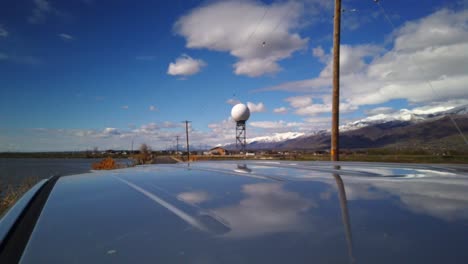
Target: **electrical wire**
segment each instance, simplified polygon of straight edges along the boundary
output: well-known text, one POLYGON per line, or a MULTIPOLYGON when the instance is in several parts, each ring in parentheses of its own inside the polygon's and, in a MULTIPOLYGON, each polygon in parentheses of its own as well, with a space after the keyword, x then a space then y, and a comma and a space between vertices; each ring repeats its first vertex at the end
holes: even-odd
POLYGON ((263 15, 259 21, 257 23, 254 29, 249 35, 244 42, 243 46, 244 46, 248 43, 251 38, 256 32, 259 26, 263 21, 267 14, 269 10, 269 6, 267 5, 266 4, 265 9, 263 15))
MULTIPOLYGON (((424 70, 419 64, 415 63, 415 62, 412 56, 410 56, 411 63, 421 72, 424 80, 431 90, 433 95, 436 98, 441 96, 437 93, 432 84, 428 79, 428 78, 424 70)), ((391 26, 394 31, 396 30, 396 26, 395 26, 380 2, 380 0, 373 0, 379 7, 384 16, 391 26)), ((468 144, 468 140, 456 122, 451 115, 447 115, 453 124, 464 141, 467 146, 468 144)))
MULTIPOLYGON (((271 30, 267 36, 273 34, 278 28, 282 23, 287 16, 291 12, 292 8, 292 4, 291 4, 283 15, 279 20, 275 27, 271 30)), ((265 47, 267 43, 266 40, 262 42, 262 46, 265 47)))

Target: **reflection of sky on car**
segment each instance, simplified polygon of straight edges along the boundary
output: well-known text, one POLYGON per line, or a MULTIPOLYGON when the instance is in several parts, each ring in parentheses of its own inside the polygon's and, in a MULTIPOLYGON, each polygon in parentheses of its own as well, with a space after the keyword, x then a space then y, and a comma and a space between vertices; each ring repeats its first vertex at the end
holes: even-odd
MULTIPOLYGON (((437 170, 428 165, 425 169, 420 165, 413 165, 414 168, 401 168, 401 165, 389 165, 385 166, 379 165, 363 167, 344 164, 340 169, 344 180, 348 200, 368 200, 387 199, 391 197, 398 198, 397 204, 413 212, 424 214, 446 220, 453 220, 459 218, 468 219, 468 197, 465 192, 468 185, 468 178, 456 174, 452 171, 437 170), (365 172, 379 175, 379 177, 363 177, 355 176, 355 172, 365 172), (352 176, 347 176, 346 171, 351 171, 352 176)), ((308 169, 302 170, 278 167, 278 165, 287 165, 292 163, 266 162, 257 162, 249 166, 253 174, 268 175, 281 178, 293 178, 299 180, 309 180, 325 182, 335 189, 333 180, 330 176, 330 172, 316 171, 313 163, 308 163, 308 169)), ((219 169, 232 169, 234 165, 229 163, 212 164, 219 169)), ((329 171, 334 171, 330 166, 317 164, 318 167, 325 168, 329 171)), ((330 196, 326 194, 321 195, 325 198, 330 196)), ((298 167, 297 162, 293 166, 298 167)), ((205 166, 201 163, 200 167, 205 166)))
POLYGON ((424 178, 391 177, 391 173, 399 170, 380 164, 377 169, 368 163, 365 173, 360 173, 362 165, 345 164, 341 177, 330 171, 340 171, 323 165, 320 172, 314 172, 310 163, 297 163, 297 167, 310 167, 306 169, 289 169, 284 162, 278 163, 278 170, 252 161, 240 166, 251 171, 247 173, 234 172, 239 167, 233 162, 203 162, 194 164, 146 166, 109 172, 79 175, 60 179, 45 206, 28 248, 27 260, 50 262, 51 257, 59 263, 68 262, 67 256, 72 255, 83 262, 91 258, 105 261, 109 251, 133 259, 136 255, 143 259, 162 259, 170 262, 197 259, 204 263, 217 263, 235 259, 240 263, 253 259, 273 263, 285 263, 284 249, 289 260, 295 263, 312 259, 325 263, 334 257, 341 264, 352 256, 370 263, 393 263, 401 261, 436 263, 453 260, 465 253, 461 249, 462 245, 468 243, 467 224, 468 199, 465 194, 468 179, 465 174, 448 175, 421 171, 422 167, 408 169, 408 173, 427 173, 424 178), (61 254, 51 256, 44 253, 61 245, 68 241, 61 254), (343 181, 345 193, 339 193, 338 178, 343 181), (380 171, 385 177, 367 175, 380 171), (164 248, 166 252, 156 252, 153 248, 164 248), (437 251, 427 251, 432 247, 438 247, 437 251))
POLYGON ((236 205, 213 209, 216 214, 228 221, 232 230, 227 236, 232 237, 254 236, 266 233, 301 230, 307 225, 310 220, 305 217, 304 213, 317 205, 314 201, 302 197, 297 193, 285 190, 281 184, 275 183, 260 183, 256 184, 244 185, 241 187, 245 197, 236 205))

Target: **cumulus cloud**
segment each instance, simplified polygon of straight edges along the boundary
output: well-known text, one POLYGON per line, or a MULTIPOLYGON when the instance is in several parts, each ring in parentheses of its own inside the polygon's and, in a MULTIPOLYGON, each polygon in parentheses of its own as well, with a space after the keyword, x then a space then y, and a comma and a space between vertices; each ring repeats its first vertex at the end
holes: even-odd
POLYGON ((320 46, 313 48, 312 51, 313 56, 319 59, 322 63, 326 63, 326 62, 328 59, 328 57, 324 50, 321 46, 320 46))
MULTIPOLYGON (((126 128, 119 128, 111 127, 100 129, 27 129, 19 131, 10 128, 8 133, 18 134, 18 141, 14 143, 18 150, 29 151, 59 151, 82 150, 90 149, 94 146, 98 146, 102 149, 130 149, 132 140, 134 140, 136 146, 141 143, 145 143, 158 150, 169 149, 176 150, 176 136, 184 135, 185 127, 183 123, 166 121, 164 122, 156 122, 145 124, 138 126, 134 125, 130 125, 126 128), (34 140, 40 132, 41 141, 34 140)), ((213 124, 209 131, 200 130, 190 131, 190 141, 193 146, 199 147, 202 143, 204 147, 209 148, 218 144, 223 144, 235 142, 234 132, 235 130, 235 123, 231 120, 227 119, 219 123, 213 124), (221 133, 214 131, 225 131, 221 133)), ((0 151, 7 151, 11 148, 10 144, 2 144, 0 139, 0 151)), ((251 133, 252 136, 256 134, 251 133)))
POLYGON ((176 75, 184 76, 188 76, 193 75, 201 71, 202 67, 206 66, 206 64, 203 60, 195 59, 185 54, 183 54, 179 58, 178 57, 174 63, 170 63, 168 69, 167 73, 170 75, 178 76, 176 75))
POLYGON ((65 41, 69 41, 74 40, 74 37, 72 35, 64 33, 62 33, 58 35, 61 39, 65 41))
MULTIPOLYGON (((345 75, 350 75, 362 72, 366 68, 367 64, 365 61, 367 59, 371 59, 377 56, 383 49, 383 48, 376 45, 368 45, 357 45, 353 46, 347 45, 340 45, 340 74, 345 75)), ((325 78, 332 78, 332 68, 333 64, 331 55, 329 53, 328 58, 328 62, 326 66, 320 74, 320 77, 325 78)))
MULTIPOLYGON (((332 107, 331 103, 319 103, 315 104, 312 104, 297 108, 295 112, 296 114, 301 115, 314 115, 331 112, 332 107)), ((340 103, 339 108, 341 113, 345 113, 350 112, 357 110, 358 107, 352 104, 346 103, 340 103)))
POLYGON ((234 127, 235 130, 234 120, 230 117, 228 118, 223 120, 219 122, 213 123, 208 124, 208 128, 210 128, 214 134, 222 136, 222 135, 226 136, 227 135, 231 135, 234 127))
POLYGON ((227 104, 234 105, 241 103, 239 100, 231 98, 230 100, 229 98, 226 102, 227 104))
POLYGON ((239 60, 234 65, 234 72, 238 75, 246 75, 252 77, 260 76, 265 74, 278 72, 281 68, 278 64, 280 60, 290 57, 292 53, 306 47, 308 39, 302 38, 294 31, 298 26, 303 9, 302 3, 292 2, 273 3, 268 6, 260 2, 252 1, 220 1, 196 8, 184 16, 180 17, 174 26, 175 32, 185 38, 187 48, 205 49, 224 52, 228 52, 239 60), (269 12, 264 16, 267 7, 269 12))
POLYGON ((149 108, 150 111, 157 111, 158 110, 156 106, 152 105, 150 105, 149 108))
POLYGON ((366 114, 369 115, 387 114, 391 113, 395 111, 396 110, 391 107, 379 107, 371 109, 365 111, 366 114))
POLYGON ((272 111, 275 113, 280 114, 286 114, 288 111, 289 110, 285 107, 278 107, 280 108, 276 108, 272 111))
POLYGON ((8 38, 9 33, 4 27, 4 26, 0 24, 0 37, 6 38, 7 36, 8 38))
POLYGON ((296 108, 303 107, 310 105, 312 102, 312 97, 310 96, 297 96, 293 97, 289 97, 284 100, 290 103, 292 107, 296 108))
POLYGON ((263 102, 260 102, 257 104, 251 102, 247 102, 247 106, 249 109, 251 113, 260 112, 265 112, 266 110, 265 106, 264 106, 263 102))
POLYGON ((103 137, 107 137, 112 136, 119 135, 122 133, 116 128, 106 128, 98 134, 98 136, 103 137))
POLYGON ((154 123, 150 123, 148 124, 143 125, 138 129, 134 130, 134 132, 146 134, 152 134, 160 129, 160 126, 158 124, 154 123))
MULTIPOLYGON (((458 11, 443 9, 419 20, 408 22, 393 32, 390 37, 393 44, 388 50, 384 46, 370 45, 342 45, 340 63, 342 102, 344 110, 353 111, 364 105, 375 105, 398 99, 403 99, 411 103, 422 104, 458 99, 468 99, 466 83, 468 83, 468 73, 465 69, 468 64, 468 10, 458 11)), ((324 68, 316 78, 306 80, 284 83, 276 86, 264 88, 260 90, 313 91, 315 96, 322 97, 324 103, 305 106, 303 110, 299 108, 296 112, 304 115, 331 112, 326 96, 331 93, 331 70, 332 64, 330 58, 324 68)), ((322 56, 320 50, 316 50, 315 55, 322 56)))

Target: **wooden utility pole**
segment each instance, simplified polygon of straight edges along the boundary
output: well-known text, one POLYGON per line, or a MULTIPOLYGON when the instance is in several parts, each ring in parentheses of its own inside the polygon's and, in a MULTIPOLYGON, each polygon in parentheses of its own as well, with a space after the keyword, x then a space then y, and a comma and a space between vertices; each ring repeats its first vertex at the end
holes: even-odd
POLYGON ((176 155, 178 155, 179 149, 179 136, 176 136, 176 155))
POLYGON ((187 155, 187 162, 190 162, 190 155, 189 142, 188 125, 191 121, 185 120, 187 121, 182 121, 185 123, 186 131, 186 139, 187 155))
POLYGON ((332 107, 332 118, 331 141, 331 161, 339 161, 339 91, 340 57, 340 35, 341 13, 341 0, 335 0, 334 25, 334 31, 333 35, 334 39, 333 46, 333 84, 332 107))

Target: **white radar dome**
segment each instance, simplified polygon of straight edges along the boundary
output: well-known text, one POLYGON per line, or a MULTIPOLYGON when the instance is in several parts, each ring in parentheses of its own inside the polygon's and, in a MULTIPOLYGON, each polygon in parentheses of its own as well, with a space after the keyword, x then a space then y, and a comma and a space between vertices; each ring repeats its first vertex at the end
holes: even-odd
POLYGON ((248 107, 244 104, 237 104, 232 108, 231 113, 232 118, 237 122, 242 121, 246 121, 249 119, 250 115, 250 111, 248 107))

